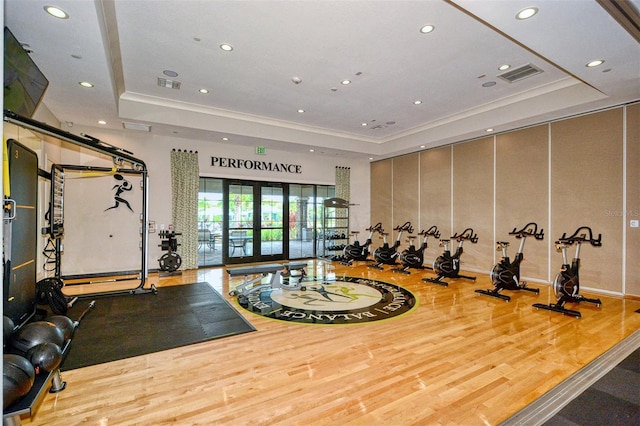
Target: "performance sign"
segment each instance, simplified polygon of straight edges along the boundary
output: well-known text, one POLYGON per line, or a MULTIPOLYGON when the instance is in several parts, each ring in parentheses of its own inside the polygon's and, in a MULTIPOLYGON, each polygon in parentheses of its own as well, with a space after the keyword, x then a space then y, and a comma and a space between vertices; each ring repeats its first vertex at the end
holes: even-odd
POLYGON ((284 163, 253 160, 236 159, 232 158, 217 157, 211 156, 211 166, 215 167, 219 167, 250 170, 275 172, 297 174, 302 174, 302 166, 300 165, 284 163))

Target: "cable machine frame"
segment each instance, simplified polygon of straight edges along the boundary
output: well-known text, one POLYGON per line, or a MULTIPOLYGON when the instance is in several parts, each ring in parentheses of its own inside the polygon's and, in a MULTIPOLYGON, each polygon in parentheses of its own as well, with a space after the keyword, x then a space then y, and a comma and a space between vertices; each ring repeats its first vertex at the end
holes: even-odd
MULTIPOLYGON (((142 212, 140 216, 142 223, 141 260, 140 281, 136 287, 132 289, 115 290, 83 294, 79 296, 80 298, 123 294, 135 294, 158 293, 154 284, 148 289, 144 288, 148 275, 148 255, 149 233, 148 210, 148 191, 149 179, 147 166, 142 160, 134 156, 132 152, 120 148, 85 134, 79 136, 27 117, 21 116, 5 109, 3 116, 4 121, 37 133, 55 138, 111 157, 115 168, 125 173, 140 174, 142 178, 142 212)), ((62 165, 53 165, 61 169, 70 168, 79 171, 105 171, 104 167, 62 165)), ((58 277, 60 273, 60 251, 57 250, 55 272, 58 277)), ((58 249, 60 245, 60 235, 52 234, 58 249)), ((50 185, 54 186, 53 180, 50 185)), ((51 213, 53 217, 53 207, 51 213)))

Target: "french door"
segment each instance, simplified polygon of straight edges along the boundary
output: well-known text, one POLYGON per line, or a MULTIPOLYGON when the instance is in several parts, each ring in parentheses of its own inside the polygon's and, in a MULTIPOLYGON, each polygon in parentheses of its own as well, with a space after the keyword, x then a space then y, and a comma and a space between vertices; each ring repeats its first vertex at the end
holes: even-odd
POLYGON ((265 182, 239 181, 226 180, 225 185, 225 192, 226 196, 224 208, 225 215, 224 220, 228 224, 224 228, 222 245, 225 264, 243 263, 285 259, 288 255, 288 246, 283 242, 288 241, 288 227, 285 220, 288 216, 286 188, 281 184, 265 182))

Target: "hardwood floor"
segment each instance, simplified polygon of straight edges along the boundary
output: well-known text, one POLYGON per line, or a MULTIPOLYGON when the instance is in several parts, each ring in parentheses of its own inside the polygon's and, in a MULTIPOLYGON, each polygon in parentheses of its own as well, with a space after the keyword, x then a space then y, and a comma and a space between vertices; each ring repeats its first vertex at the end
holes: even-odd
MULTIPOLYGON (((497 425, 640 328, 640 301, 598 295, 604 304, 599 308, 586 303, 575 306, 584 316, 579 319, 532 308, 531 304, 555 302, 551 288, 540 284, 541 294, 506 292, 513 297, 509 303, 475 293, 474 289, 491 288, 489 276, 480 274, 476 283, 461 280, 444 287, 422 282, 421 278, 433 275, 417 271, 408 276, 369 269, 362 265, 351 267, 333 264, 335 274, 370 278, 397 284, 409 289, 419 300, 418 307, 407 315, 385 321, 349 326, 318 326, 291 324, 256 316, 235 305, 259 331, 62 373, 68 387, 60 393, 47 395, 34 418, 21 420, 26 425, 131 425, 292 424, 317 425, 352 424, 497 425)), ((229 299, 229 280, 223 268, 183 272, 183 276, 149 280, 158 286, 207 281, 229 299)), ((326 266, 311 260, 308 273, 320 274, 326 266)), ((242 281, 234 277, 232 286, 242 281)))

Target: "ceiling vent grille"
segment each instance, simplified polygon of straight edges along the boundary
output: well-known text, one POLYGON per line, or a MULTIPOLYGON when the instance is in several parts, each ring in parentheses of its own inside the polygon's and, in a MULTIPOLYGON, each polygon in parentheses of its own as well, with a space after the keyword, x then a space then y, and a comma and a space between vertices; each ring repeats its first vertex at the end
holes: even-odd
POLYGON ((514 69, 499 75, 497 77, 511 83, 533 76, 539 74, 543 72, 541 69, 531 64, 527 64, 525 65, 514 69))
POLYGON ((123 124, 124 129, 139 131, 146 132, 150 132, 151 128, 151 126, 146 124, 138 123, 126 122, 121 123, 123 124))
POLYGON ((167 88, 179 90, 182 82, 169 80, 158 76, 157 81, 158 86, 167 88))

